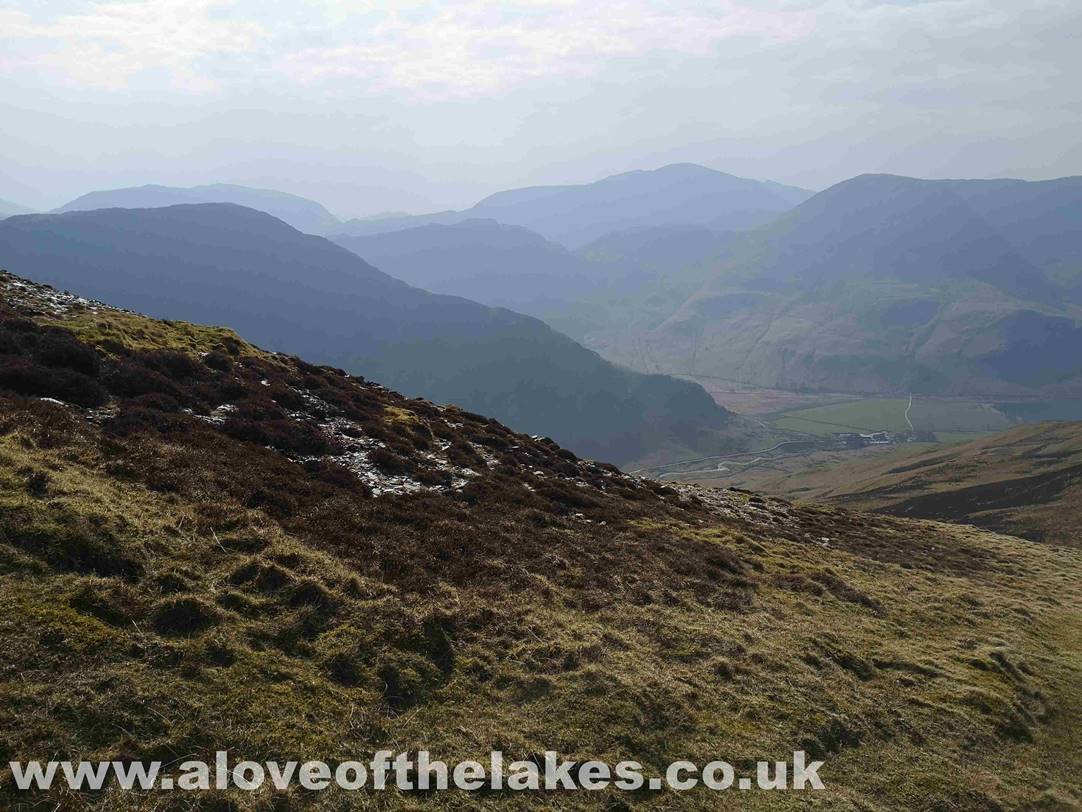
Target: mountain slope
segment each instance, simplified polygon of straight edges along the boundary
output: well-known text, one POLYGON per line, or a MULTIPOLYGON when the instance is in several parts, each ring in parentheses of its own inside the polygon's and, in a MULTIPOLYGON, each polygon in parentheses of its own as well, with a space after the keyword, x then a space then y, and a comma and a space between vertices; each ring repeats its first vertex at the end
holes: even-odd
POLYGON ((915 452, 909 449, 790 476, 768 488, 792 498, 827 500, 850 507, 902 516, 961 522, 1034 540, 1082 547, 1082 422, 1028 425, 960 445, 949 445, 915 452))
POLYGON ((637 171, 611 176, 590 184, 523 188, 501 192, 484 199, 465 212, 447 212, 415 218, 391 218, 383 220, 349 221, 341 230, 342 235, 361 236, 434 223, 447 225, 471 218, 487 218, 527 228, 574 250, 610 232, 633 228, 681 225, 699 225, 718 230, 743 229, 762 224, 811 195, 805 190, 741 178, 693 164, 676 164, 649 171, 637 171))
MULTIPOLYGON (((595 792, 591 804, 634 808, 915 809, 1069 808, 1082 794, 1080 659, 1082 553, 958 527, 793 504, 731 492, 677 491, 625 476, 461 410, 408 399, 337 371, 261 351, 226 331, 121 312, 3 275, 0 279, 0 679, 4 694, 0 746, 5 759, 208 759, 226 749, 233 759, 365 759, 377 749, 426 750, 448 761, 502 751, 508 763, 551 750, 568 759, 638 760, 652 777, 676 759, 731 761, 742 776, 757 759, 785 759, 800 747, 823 762, 824 790, 813 793, 595 792)), ((139 793, 141 807, 340 809, 357 805, 357 795, 294 789, 283 792, 139 793)), ((375 808, 581 809, 582 793, 365 794, 375 808)), ((17 792, 6 768, 0 775, 0 801, 8 807, 131 809, 131 793, 17 792)))
POLYGON ((555 328, 579 340, 616 329, 638 326, 652 327, 661 322, 709 278, 710 262, 724 256, 737 236, 735 232, 718 232, 698 226, 673 226, 633 229, 607 234, 573 253, 529 230, 488 220, 468 220, 453 224, 430 224, 361 237, 335 236, 330 239, 399 279, 435 292, 461 296, 493 306, 502 306, 542 319, 555 328))
MULTIPOLYGON (((716 265, 727 257, 740 239, 740 232, 717 231, 701 226, 675 225, 671 226, 635 228, 606 234, 579 249, 576 253, 590 262, 597 275, 607 280, 606 289, 588 301, 589 309, 580 306, 578 331, 572 333, 590 341, 595 337, 633 329, 650 329, 660 324, 710 278, 716 265)), ((564 317, 562 325, 571 319, 564 317)))
POLYGON ((433 224, 362 237, 334 236, 332 240, 398 279, 433 292, 461 296, 492 306, 501 306, 542 318, 549 312, 562 310, 601 287, 600 271, 562 247, 527 229, 500 224, 493 220, 467 220, 453 225, 433 224))
POLYGON ((341 222, 319 203, 302 197, 273 190, 260 189, 228 184, 212 184, 187 188, 152 185, 90 192, 60 207, 57 212, 64 212, 114 208, 156 208, 184 204, 213 203, 231 203, 267 213, 287 223, 303 233, 324 234, 337 228, 341 222))
POLYGON ((6 200, 0 199, 0 220, 10 216, 31 213, 31 209, 6 200))
POLYGON ((1082 270, 1082 179, 1042 182, 926 181, 888 176, 861 176, 820 193, 770 225, 749 234, 716 269, 714 277, 656 330, 632 336, 610 336, 602 346, 606 355, 636 366, 636 354, 620 347, 644 344, 654 362, 651 371, 688 372, 730 378, 765 386, 856 392, 921 392, 966 395, 1047 393, 1074 396, 1082 391, 1082 308, 1072 301, 1072 275, 1082 270), (1032 221, 1025 212, 1038 212, 1047 219, 1032 221))
POLYGON ((427 293, 392 278, 327 240, 301 233, 261 212, 225 204, 203 204, 152 209, 104 210, 11 218, 0 224, 0 262, 31 277, 156 316, 230 325, 246 338, 276 350, 295 352, 357 372, 407 393, 462 405, 530 432, 548 435, 584 454, 622 464, 658 454, 688 456, 688 450, 732 447, 744 428, 696 385, 659 376, 646 376, 619 369, 535 319, 461 299, 427 293))

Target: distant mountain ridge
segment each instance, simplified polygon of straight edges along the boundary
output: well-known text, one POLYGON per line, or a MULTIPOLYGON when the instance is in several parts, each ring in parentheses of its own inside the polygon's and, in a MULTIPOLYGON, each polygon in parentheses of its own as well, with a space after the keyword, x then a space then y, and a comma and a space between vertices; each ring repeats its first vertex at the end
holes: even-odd
POLYGON ((231 203, 265 212, 285 222, 304 233, 323 234, 336 229, 340 223, 339 219, 319 203, 299 196, 274 190, 261 189, 231 184, 219 183, 185 188, 151 184, 142 186, 89 192, 56 209, 58 213, 109 208, 153 208, 196 203, 231 203))
POLYGON ((639 170, 611 176, 589 184, 528 187, 497 192, 464 211, 451 211, 419 216, 349 221, 337 232, 342 236, 358 237, 430 224, 451 225, 469 219, 486 218, 527 228, 574 250, 610 232, 642 227, 699 225, 718 230, 737 230, 761 225, 812 195, 810 191, 768 182, 749 180, 693 164, 674 164, 654 170, 639 170))
POLYGON ((736 237, 736 232, 716 232, 701 226, 670 226, 644 227, 609 233, 574 252, 524 227, 504 225, 495 220, 472 219, 452 224, 428 224, 364 237, 334 236, 330 239, 397 278, 435 292, 461 296, 492 306, 506 307, 536 317, 576 339, 616 326, 659 323, 706 280, 701 267, 725 254, 736 237))
POLYGON ((1082 177, 1042 182, 1006 181, 931 181, 867 174, 830 187, 763 227, 741 236, 728 257, 717 264, 710 280, 656 328, 602 337, 590 344, 607 356, 640 369, 717 376, 769 387, 855 392, 920 392, 963 395, 1030 394, 1040 392, 1062 397, 1082 395, 1082 177))
POLYGON ((29 208, 7 200, 0 199, 0 219, 16 215, 31 213, 33 210, 29 208))
POLYGON ((396 280, 325 239, 301 233, 267 214, 229 204, 201 204, 149 209, 114 209, 16 217, 0 223, 0 264, 26 276, 151 315, 225 325, 272 349, 302 353, 318 361, 332 363, 410 394, 455 403, 532 433, 549 435, 586 455, 623 464, 664 451, 685 455, 692 450, 731 448, 736 440, 726 433, 736 420, 695 384, 622 370, 535 319, 458 298, 428 293, 396 280))
POLYGON ((397 278, 432 292, 460 296, 491 306, 504 307, 543 319, 575 309, 576 305, 604 287, 603 267, 594 264, 534 232, 519 226, 508 226, 493 220, 471 219, 454 224, 429 224, 401 230, 360 237, 334 236, 333 241, 397 278))

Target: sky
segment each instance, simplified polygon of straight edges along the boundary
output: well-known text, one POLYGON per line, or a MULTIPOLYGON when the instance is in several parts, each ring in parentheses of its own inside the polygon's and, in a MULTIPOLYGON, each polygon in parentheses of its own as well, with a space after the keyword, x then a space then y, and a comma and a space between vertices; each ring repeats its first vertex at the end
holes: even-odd
POLYGON ((738 175, 820 189, 858 173, 887 172, 924 177, 1055 177, 1082 173, 1082 2, 1075 0, 532 0, 378 3, 364 0, 0 0, 0 198, 45 210, 90 190, 151 183, 185 185, 229 181, 312 196, 342 217, 466 207, 490 192, 524 185, 586 182, 621 171, 689 161, 738 175))

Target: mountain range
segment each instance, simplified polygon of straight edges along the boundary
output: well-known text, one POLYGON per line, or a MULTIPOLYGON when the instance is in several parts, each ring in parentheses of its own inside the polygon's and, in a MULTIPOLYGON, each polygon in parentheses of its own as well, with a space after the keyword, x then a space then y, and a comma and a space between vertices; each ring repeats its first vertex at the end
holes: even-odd
POLYGON ((429 293, 386 275, 348 251, 320 237, 304 234, 265 213, 229 204, 193 204, 150 209, 112 209, 14 217, 0 223, 0 264, 41 281, 159 317, 226 325, 271 349, 299 353, 320 362, 331 363, 409 394, 460 405, 529 432, 550 436, 584 454, 622 464, 654 456, 711 453, 752 442, 753 434, 741 420, 717 405, 698 385, 658 375, 646 375, 619 368, 533 318, 459 298, 429 293))
MULTIPOLYGON (((749 181, 692 165, 675 165, 651 171, 627 173, 580 186, 535 187, 499 193, 462 212, 372 219, 341 224, 315 203, 309 227, 333 231, 330 239, 392 275, 422 288, 536 316, 617 364, 646 373, 725 380, 778 389, 883 394, 904 392, 982 398, 1077 398, 1082 388, 1082 178, 1043 181, 931 181, 884 175, 861 175, 814 195, 768 183, 749 181), (769 223, 746 230, 720 230, 733 212, 759 210, 765 194, 777 204, 769 223), (571 225, 584 230, 569 239, 571 225)), ((120 202, 168 202, 173 194, 227 195, 239 188, 219 185, 190 191, 152 187, 86 196, 68 207, 120 202)), ((436 397, 467 398, 517 425, 519 408, 452 387, 429 389, 399 377, 388 382, 436 397)), ((264 209, 291 197, 255 191, 264 209)), ((567 433, 561 439, 586 451, 567 433)))
POLYGON ((316 201, 283 192, 222 183, 183 188, 155 184, 86 193, 58 208, 56 212, 114 208, 151 208, 191 203, 231 203, 267 212, 306 233, 347 237, 360 237, 428 225, 454 225, 470 220, 495 220, 504 225, 525 227, 556 243, 576 248, 610 232, 642 227, 701 225, 716 229, 742 229, 765 222, 811 195, 809 191, 776 183, 741 178, 694 164, 674 164, 654 170, 638 170, 579 185, 527 187, 495 193, 466 210, 417 215, 405 214, 379 215, 342 222, 316 201))
POLYGON ((470 219, 492 219, 504 224, 524 227, 573 250, 609 233, 633 228, 696 225, 716 230, 740 230, 763 224, 812 195, 811 191, 738 177, 694 164, 674 164, 654 170, 639 170, 612 176, 589 184, 529 187, 498 192, 464 211, 449 211, 436 214, 348 221, 335 235, 358 237, 426 225, 452 225, 470 219))
POLYGON ((31 213, 31 209, 0 198, 0 219, 15 215, 31 213))
POLYGON ((293 194, 230 184, 217 183, 186 188, 152 185, 89 192, 56 209, 57 213, 112 208, 154 208, 185 204, 208 203, 230 203, 266 212, 305 233, 322 234, 336 229, 341 222, 319 203, 293 194))
POLYGON ((595 334, 634 327, 649 328, 665 318, 708 279, 712 264, 725 256, 739 232, 719 232, 700 226, 654 226, 609 233, 573 252, 523 227, 478 219, 449 224, 430 224, 359 237, 335 235, 330 239, 368 260, 395 277, 432 291, 462 296, 493 306, 503 306, 541 319, 579 341, 595 334))
POLYGON ((493 220, 471 219, 453 224, 430 224, 365 236, 332 235, 333 241, 399 279, 432 292, 461 296, 492 306, 501 306, 541 318, 573 308, 576 303, 604 288, 605 279, 597 267, 563 247, 526 228, 506 225, 493 220))
POLYGON ((768 387, 849 392, 920 392, 973 396, 1038 394, 1074 398, 1082 388, 1082 177, 1042 182, 1004 181, 930 181, 870 174, 849 180, 818 194, 765 226, 745 233, 700 288, 662 320, 647 328, 591 336, 589 344, 606 356, 640 369, 725 378, 768 387))

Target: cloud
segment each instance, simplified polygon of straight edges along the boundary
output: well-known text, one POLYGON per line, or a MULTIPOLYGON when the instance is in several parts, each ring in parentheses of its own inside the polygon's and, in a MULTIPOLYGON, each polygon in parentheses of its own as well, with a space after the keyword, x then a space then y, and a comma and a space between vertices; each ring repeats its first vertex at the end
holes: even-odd
POLYGON ((242 61, 252 72, 277 82, 305 86, 350 84, 363 92, 404 92, 423 95, 479 96, 504 91, 535 80, 593 76, 614 62, 625 64, 668 57, 706 57, 727 39, 743 36, 785 41, 810 31, 811 15, 805 10, 763 10, 730 0, 705 4, 697 2, 543 0, 410 3, 333 2, 300 4, 286 10, 275 4, 211 0, 114 0, 87 4, 53 16, 41 15, 39 4, 19 3, 0 8, 0 26, 10 50, 0 63, 0 72, 39 70, 72 84, 120 89, 147 75, 163 74, 171 87, 195 91, 211 90, 241 73, 231 62, 242 61))
POLYGON ((226 5, 218 0, 143 0, 139 2, 112 1, 75 5, 63 13, 41 14, 41 5, 28 3, 0 8, 0 25, 6 52, 0 59, 0 73, 16 74, 34 71, 74 85, 121 90, 145 74, 165 75, 167 85, 177 89, 200 91, 214 88, 217 79, 203 61, 225 55, 242 55, 257 49, 268 34, 263 27, 253 22, 216 16, 215 12, 226 5))
POLYGON ((223 179, 256 185, 340 189, 334 205, 353 212, 416 206, 423 196, 436 208, 456 206, 507 185, 583 181, 632 168, 689 160, 740 174, 820 187, 865 170, 920 175, 1048 177, 1082 172, 1076 125, 1082 106, 1080 0, 457 0, 0 0, 0 182, 65 198, 92 186, 223 179), (406 190, 412 197, 373 196, 371 175, 388 169, 401 173, 381 184, 406 190))
POLYGON ((281 70, 308 84, 326 80, 355 80, 370 88, 465 96, 504 91, 532 81, 594 76, 615 61, 634 70, 636 62, 672 56, 708 57, 724 40, 741 35, 786 40, 807 32, 811 17, 805 12, 762 11, 732 2, 700 3, 634 3, 553 1, 528 3, 478 2, 447 4, 430 14, 392 12, 378 19, 358 18, 371 24, 345 25, 346 33, 333 42, 285 54, 278 63, 281 70))

